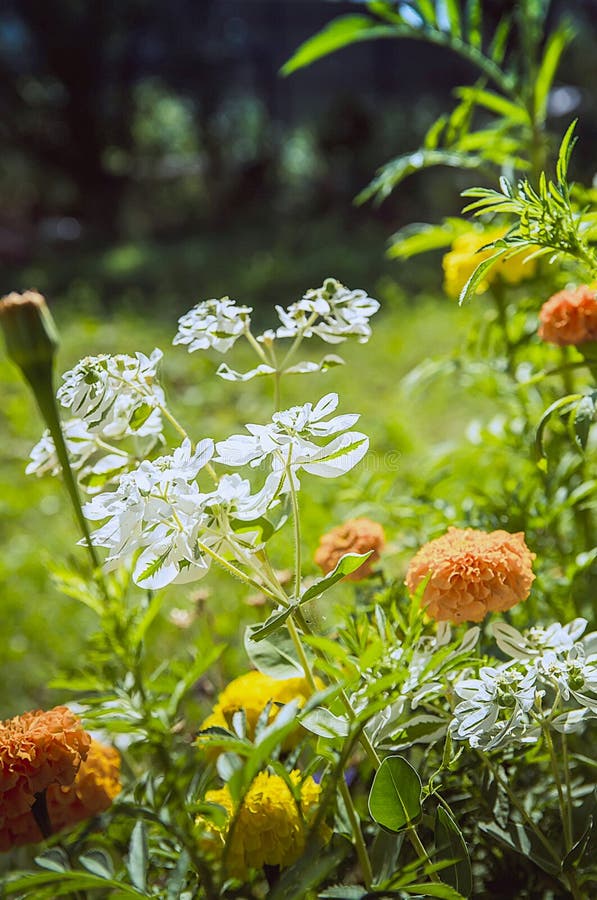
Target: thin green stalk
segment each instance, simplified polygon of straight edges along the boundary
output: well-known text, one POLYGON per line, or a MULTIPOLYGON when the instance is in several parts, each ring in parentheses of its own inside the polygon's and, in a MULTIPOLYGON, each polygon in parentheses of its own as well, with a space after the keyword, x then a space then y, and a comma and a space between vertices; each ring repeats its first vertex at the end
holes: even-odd
POLYGON ((572 795, 570 773, 569 759, 566 734, 562 732, 561 736, 562 759, 564 775, 564 779, 566 790, 566 805, 568 828, 571 835, 573 834, 572 809, 572 795))
POLYGON ((286 620, 286 624, 300 663, 303 669, 305 676, 310 688, 313 693, 317 692, 317 687, 312 669, 306 654, 297 629, 292 616, 286 620))
POLYGON ((273 592, 268 588, 256 581, 216 552, 212 548, 198 540, 197 545, 200 550, 206 554, 232 575, 244 583, 263 593, 271 599, 280 602, 280 596, 273 592))
MULTIPOLYGON (((95 548, 92 543, 88 523, 83 513, 81 499, 70 461, 58 413, 52 385, 50 377, 44 381, 40 379, 34 392, 38 405, 51 434, 62 471, 62 476, 74 510, 76 518, 82 533, 94 570, 101 571, 101 564, 95 548)), ((104 593, 107 597, 107 590, 100 575, 100 582, 104 593)))
POLYGON ((262 347, 255 338, 248 327, 243 333, 248 342, 252 348, 256 353, 263 363, 269 365, 269 362, 263 348, 262 347))
POLYGON ((560 775, 558 763, 549 726, 543 723, 542 728, 545 742, 548 752, 553 776, 557 791, 561 821, 563 829, 566 852, 569 852, 572 846, 572 840, 571 823, 568 816, 567 807, 560 775))
POLYGON ((370 860, 361 829, 361 824, 352 799, 349 789, 343 776, 339 779, 339 788, 351 826, 358 858, 361 868, 365 886, 369 891, 373 882, 373 873, 370 860))

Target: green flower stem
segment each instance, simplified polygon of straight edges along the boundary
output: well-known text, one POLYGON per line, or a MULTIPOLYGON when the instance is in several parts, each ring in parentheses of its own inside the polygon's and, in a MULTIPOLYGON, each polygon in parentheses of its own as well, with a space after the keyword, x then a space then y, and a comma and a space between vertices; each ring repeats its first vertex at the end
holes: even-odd
POLYGON ((548 752, 552 771, 557 792, 561 819, 563 829, 566 852, 569 852, 572 846, 572 840, 571 823, 568 814, 566 801, 565 797, 557 759, 549 725, 543 723, 542 726, 543 735, 548 752))
POLYGON ((268 359, 262 346, 258 342, 253 335, 248 326, 243 333, 250 345, 254 350, 263 363, 269 365, 270 363, 268 359))
POLYGON ((317 687, 312 669, 306 654, 292 615, 286 620, 286 624, 300 663, 306 676, 305 677, 313 694, 317 692, 317 687))
POLYGON ((304 338, 304 334, 309 328, 315 322, 319 315, 317 312, 313 312, 307 321, 304 328, 297 334, 292 344, 286 354, 280 366, 280 372, 282 373, 288 367, 289 363, 299 348, 304 338))
POLYGON ((561 739, 562 759, 564 775, 564 780, 566 789, 567 809, 567 818, 569 831, 571 835, 573 834, 572 811, 572 794, 570 776, 570 771, 568 750, 566 733, 560 735, 561 739))
MULTIPOLYGON (((52 371, 50 367, 45 376, 36 380, 34 391, 35 398, 52 437, 62 472, 63 479, 73 506, 76 518, 81 529, 83 536, 94 570, 101 571, 101 565, 95 548, 92 543, 88 523, 83 513, 80 495, 70 462, 59 417, 52 384, 52 371)), ((107 595, 107 590, 101 576, 100 581, 105 595, 107 595)))
POLYGON ((366 888, 370 891, 373 881, 373 873, 371 864, 362 832, 359 818, 354 805, 350 791, 346 783, 345 779, 342 775, 339 781, 339 790, 342 797, 351 826, 358 858, 366 888))
POLYGON ((276 602, 280 602, 281 598, 279 594, 272 591, 243 572, 211 548, 199 540, 197 543, 198 548, 216 562, 229 573, 244 583, 261 592, 276 602))
POLYGON ((294 537, 295 562, 294 585, 294 598, 297 603, 299 599, 301 583, 302 557, 300 520, 300 513, 296 488, 294 484, 291 467, 291 451, 289 455, 286 469, 289 482, 293 515, 294 537))

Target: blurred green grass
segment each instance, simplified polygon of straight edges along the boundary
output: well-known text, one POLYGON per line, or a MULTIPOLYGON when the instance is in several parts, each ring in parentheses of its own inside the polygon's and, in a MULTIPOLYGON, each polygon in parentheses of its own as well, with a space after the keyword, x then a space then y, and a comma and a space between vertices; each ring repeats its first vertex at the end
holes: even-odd
MULTIPOLYGON (((340 479, 328 480, 305 477, 301 494, 305 559, 311 559, 320 534, 351 515, 370 514, 386 522, 388 497, 401 497, 413 472, 419 472, 432 447, 460 437, 464 423, 480 404, 474 398, 454 397, 454 385, 441 380, 422 396, 406 396, 400 385, 403 375, 426 357, 457 348, 469 326, 471 313, 443 299, 420 297, 409 303, 392 280, 381 278, 375 292, 384 303, 369 344, 347 343, 337 348, 348 363, 321 376, 288 377, 283 384, 283 405, 318 400, 325 392, 338 391, 341 411, 362 413, 359 427, 371 437, 371 452, 359 468, 340 479)), ((74 519, 58 479, 24 476, 26 459, 43 428, 34 401, 3 353, 0 364, 4 400, 0 413, 0 518, 3 639, 1 649, 0 717, 63 700, 48 685, 63 667, 72 672, 84 663, 85 643, 97 624, 91 611, 59 593, 48 570, 49 563, 83 559, 74 519)), ((73 314, 65 303, 54 310, 62 337, 57 372, 62 373, 87 354, 150 351, 157 345, 165 352, 162 377, 171 409, 195 439, 210 435, 219 440, 240 429, 244 423, 265 421, 272 410, 271 386, 262 378, 241 386, 222 381, 213 374, 222 357, 209 353, 188 354, 184 348, 170 346, 177 322, 164 311, 151 317, 127 312, 73 314)), ((231 644, 222 663, 228 672, 244 666, 241 639, 243 627, 268 611, 247 606, 245 589, 213 569, 205 582, 169 589, 159 628, 159 642, 153 650, 163 658, 207 627, 215 640, 231 644), (166 615, 173 607, 191 608, 191 594, 208 584, 211 592, 193 626, 183 636, 166 615)), ((290 540, 285 530, 272 543, 273 564, 283 568, 292 562, 290 540)), ((254 364, 248 347, 236 346, 227 361, 239 371, 254 364)), ((317 358, 331 348, 306 341, 302 358, 317 358)))

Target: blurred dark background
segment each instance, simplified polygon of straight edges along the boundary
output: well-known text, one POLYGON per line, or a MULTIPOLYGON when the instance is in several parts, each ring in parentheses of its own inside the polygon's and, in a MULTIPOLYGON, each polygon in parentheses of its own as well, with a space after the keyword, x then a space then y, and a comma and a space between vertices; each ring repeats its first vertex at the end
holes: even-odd
MULTIPOLYGON (((413 41, 383 41, 358 44, 285 79, 277 73, 298 45, 338 14, 361 11, 356 3, 314 0, 15 0, 0 4, 0 259, 4 273, 2 291, 35 287, 71 303, 178 311, 205 297, 229 293, 251 303, 287 302, 331 273, 352 285, 373 288, 378 279, 394 275, 407 290, 440 277, 422 265, 398 268, 384 258, 384 243, 391 232, 410 221, 433 221, 461 210, 459 192, 472 178, 441 170, 411 179, 380 207, 354 207, 353 197, 389 157, 417 147, 427 126, 449 105, 453 86, 471 81, 475 73, 448 52, 413 41)), ((565 57, 557 84, 567 89, 551 124, 559 135, 575 115, 582 117, 575 175, 592 180, 597 122, 595 103, 597 6, 594 0, 554 3, 551 16, 569 15, 575 22, 579 36, 565 57)), ((485 2, 487 28, 510 4, 485 2)))

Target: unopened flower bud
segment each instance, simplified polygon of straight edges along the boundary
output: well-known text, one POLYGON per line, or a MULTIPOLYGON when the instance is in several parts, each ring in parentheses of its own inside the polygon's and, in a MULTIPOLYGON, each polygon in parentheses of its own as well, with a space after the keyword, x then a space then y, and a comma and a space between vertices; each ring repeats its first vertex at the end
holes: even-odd
POLYGON ((51 369, 58 344, 58 334, 52 317, 42 295, 34 291, 27 291, 22 294, 12 292, 0 300, 0 322, 4 331, 7 353, 22 371, 26 378, 33 384, 42 376, 46 376, 51 369))

